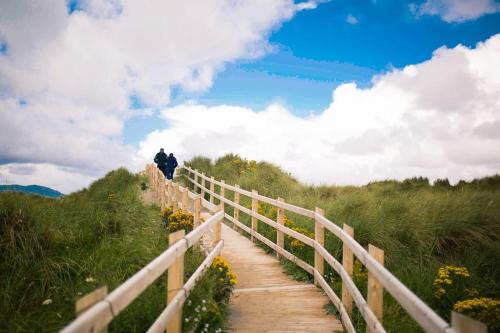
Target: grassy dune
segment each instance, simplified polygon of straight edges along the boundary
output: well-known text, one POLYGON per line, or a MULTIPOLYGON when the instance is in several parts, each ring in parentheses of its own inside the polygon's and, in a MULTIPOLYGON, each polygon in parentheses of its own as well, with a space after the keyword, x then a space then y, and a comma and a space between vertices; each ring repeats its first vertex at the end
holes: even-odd
MULTIPOLYGON (((52 199, 13 193, 0 193, 0 332, 53 332, 63 327, 74 318, 74 303, 76 298, 103 285, 112 290, 167 248, 167 232, 160 219, 159 208, 155 206, 145 207, 139 197, 141 179, 122 168, 111 172, 104 178, 95 182, 88 189, 57 199, 52 199)), ((162 276, 122 313, 110 326, 110 332, 143 332, 150 326, 165 306, 166 292, 166 277, 162 276)), ((201 282, 201 286, 191 295, 190 308, 214 298, 217 276, 209 273, 201 282)), ((188 251, 185 261, 185 272, 188 277, 204 258, 199 252, 188 251)), ((212 303, 212 311, 218 314, 217 322, 221 322, 225 314, 217 302, 212 303)))
MULTIPOLYGON (((432 187, 426 178, 416 178, 403 181, 385 181, 372 183, 364 186, 305 186, 274 165, 243 160, 235 155, 227 155, 213 162, 206 158, 198 157, 186 164, 230 184, 240 184, 243 189, 256 189, 261 194, 271 197, 282 197, 288 202, 311 209, 317 206, 324 209, 328 218, 339 225, 346 223, 355 228, 355 238, 363 245, 373 244, 385 250, 385 265, 401 280, 444 317, 448 318, 453 303, 467 297, 459 290, 451 296, 452 285, 449 293, 440 299, 435 296, 436 288, 433 284, 439 268, 446 265, 465 266, 471 275, 462 282, 460 288, 475 288, 479 297, 500 298, 500 175, 469 182, 461 182, 456 186, 450 186, 446 180, 437 181, 432 187)), ((418 328, 391 297, 386 294, 384 323, 392 332, 419 332, 418 328)), ((290 251, 309 262, 313 263, 313 250, 287 238, 285 246, 290 251)), ((300 228, 303 233, 314 232, 313 222, 290 212, 287 216, 295 228, 300 228)), ((339 259, 342 252, 341 243, 327 232, 326 248, 339 259)), ((361 291, 366 294, 366 271, 356 264, 354 278, 361 291)), ((274 241, 276 237, 275 231, 260 222, 258 231, 274 241)), ((339 277, 328 268, 326 274, 335 290, 340 291, 339 277)), ((288 271, 298 278, 307 279, 307 275, 285 262, 288 271)), ((259 210, 274 219, 276 211, 262 203, 259 210)), ((355 314, 358 329, 364 329, 359 313, 355 314)), ((242 200, 243 205, 250 208, 250 200, 242 200)), ((244 223, 250 223, 245 214, 241 214, 244 223)), ((226 208, 227 213, 232 214, 232 208, 226 208)), ((228 198, 232 198, 232 193, 225 192, 228 198)))

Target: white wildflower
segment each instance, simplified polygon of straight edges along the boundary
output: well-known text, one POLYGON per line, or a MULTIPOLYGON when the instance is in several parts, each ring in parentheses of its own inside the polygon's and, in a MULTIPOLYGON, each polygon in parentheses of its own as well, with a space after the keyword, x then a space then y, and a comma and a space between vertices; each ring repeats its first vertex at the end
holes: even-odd
POLYGON ((87 277, 85 281, 88 283, 96 282, 95 281, 95 279, 91 277, 87 277))
POLYGON ((43 301, 42 304, 43 305, 48 305, 52 303, 52 299, 47 299, 43 301))

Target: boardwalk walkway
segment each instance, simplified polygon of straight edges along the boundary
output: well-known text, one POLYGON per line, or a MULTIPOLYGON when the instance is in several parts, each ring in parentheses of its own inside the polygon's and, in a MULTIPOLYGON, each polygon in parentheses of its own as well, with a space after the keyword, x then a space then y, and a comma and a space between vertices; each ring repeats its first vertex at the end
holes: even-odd
POLYGON ((243 333, 258 332, 332 332, 343 331, 341 323, 333 316, 326 314, 324 307, 328 302, 328 298, 317 288, 313 285, 295 281, 284 273, 282 267, 276 258, 267 254, 245 237, 223 224, 222 229, 222 237, 224 241, 223 256, 230 264, 237 277, 238 282, 230 302, 230 318, 229 327, 230 331, 243 333))

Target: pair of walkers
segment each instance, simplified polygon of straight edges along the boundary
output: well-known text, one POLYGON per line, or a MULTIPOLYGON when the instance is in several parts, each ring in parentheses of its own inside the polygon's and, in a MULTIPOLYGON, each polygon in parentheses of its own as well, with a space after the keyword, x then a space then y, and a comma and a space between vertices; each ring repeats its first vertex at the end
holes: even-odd
POLYGON ((171 152, 167 157, 167 154, 165 153, 163 148, 161 148, 159 153, 158 151, 153 161, 157 164, 158 170, 159 168, 167 179, 172 180, 175 169, 178 165, 177 161, 173 154, 171 152))

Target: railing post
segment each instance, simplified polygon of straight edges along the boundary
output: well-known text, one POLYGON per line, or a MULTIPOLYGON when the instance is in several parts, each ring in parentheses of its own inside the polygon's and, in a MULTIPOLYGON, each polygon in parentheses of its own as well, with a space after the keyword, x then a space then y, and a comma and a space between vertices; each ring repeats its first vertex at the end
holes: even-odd
MULTIPOLYGON (((315 250, 314 255, 314 269, 318 271, 318 272, 322 277, 324 274, 324 259, 321 255, 319 251, 315 250)), ((317 221, 315 221, 315 241, 322 245, 323 247, 324 243, 324 226, 320 223, 317 221)), ((324 216, 324 210, 320 208, 316 207, 315 210, 316 213, 322 216, 324 216)), ((314 281, 315 285, 319 286, 319 282, 314 277, 314 281)))
POLYGON ((172 182, 171 180, 167 180, 167 207, 169 207, 169 208, 173 206, 173 199, 172 201, 173 193, 173 189, 172 182))
POLYGON ((179 208, 179 184, 177 183, 173 183, 173 187, 174 191, 173 196, 173 210, 174 212, 178 210, 179 208))
POLYGON ((201 195, 204 200, 205 198, 205 192, 206 188, 205 185, 206 187, 205 178, 205 173, 202 173, 202 177, 201 184, 202 188, 201 189, 201 195))
POLYGON ((201 196, 199 195, 198 194, 194 200, 194 221, 193 219, 194 228, 198 227, 200 225, 201 219, 200 221, 201 205, 201 196))
MULTIPOLYGON (((234 206, 233 213, 233 218, 239 222, 240 212, 239 208, 235 207, 234 206)), ((236 191, 234 193, 234 203, 238 205, 239 205, 240 201, 240 193, 236 191)), ((233 224, 233 229, 236 230, 236 224, 233 224)), ((240 186, 236 184, 235 186, 238 190, 240 187, 240 186)))
POLYGON ((160 188, 161 194, 161 211, 163 211, 165 209, 166 205, 165 185, 165 178, 162 178, 161 181, 161 190, 160 188))
POLYGON ((224 180, 221 180, 220 193, 220 197, 221 197, 219 205, 221 210, 224 211, 224 202, 225 201, 221 200, 225 198, 225 184, 224 180))
MULTIPOLYGON (((253 232, 257 233, 258 231, 258 219, 253 214, 258 212, 258 201, 257 197, 256 197, 258 193, 256 190, 252 190, 251 205, 252 212, 251 223, 251 228, 253 232)), ((251 240, 254 241, 254 237, 252 233, 251 238, 251 240)))
MULTIPOLYGON (((277 207, 277 223, 283 226, 284 226, 285 216, 285 211, 282 207, 277 207)), ((284 249, 284 235, 283 231, 277 230, 277 235, 276 242, 277 246, 284 249)), ((277 200, 279 202, 284 202, 284 199, 279 197, 277 200)), ((278 252, 276 252, 276 255, 279 260, 280 256, 278 252)))
POLYGON ((459 313, 452 311, 451 318, 451 325, 454 330, 454 332, 459 333, 487 333, 487 326, 481 322, 459 313))
POLYGON ((222 221, 222 217, 221 220, 217 221, 214 226, 214 233, 213 248, 221 239, 221 230, 222 226, 221 225, 222 221))
POLYGON ((194 187, 194 193, 195 193, 199 192, 197 191, 198 185, 197 186, 198 180, 198 171, 199 170, 195 169, 194 178, 195 183, 193 189, 194 187))
MULTIPOLYGON (((375 277, 368 271, 368 281, 367 302, 369 307, 377 318, 382 325, 383 323, 382 319, 383 315, 383 287, 375 277)), ((369 245, 369 254, 377 261, 383 265, 384 263, 384 251, 370 244, 369 245)), ((367 332, 370 333, 373 332, 367 326, 367 332)))
MULTIPOLYGON (((171 301, 180 291, 183 286, 184 270, 184 255, 180 255, 170 267, 168 270, 167 285, 167 303, 168 305, 171 301)), ((182 307, 180 307, 169 322, 167 326, 167 333, 180 333, 182 330, 182 307)), ((185 230, 180 230, 169 235, 169 248, 174 244, 180 240, 185 236, 185 230)))
POLYGON ((187 211, 189 211, 189 193, 188 195, 189 189, 186 187, 185 187, 182 194, 182 201, 183 209, 187 211))
POLYGON ((157 168, 156 179, 156 184, 155 189, 156 187, 156 196, 157 202, 161 201, 160 182, 161 175, 163 175, 161 171, 158 169, 157 168))
MULTIPOLYGON (((79 317, 90 308, 97 303, 102 300, 107 296, 108 292, 107 285, 97 289, 89 293, 78 299, 75 303, 75 309, 77 317, 79 317)), ((107 333, 107 326, 98 332, 101 333, 107 333)))
MULTIPOLYGON (((353 254, 349 247, 345 244, 343 244, 343 266, 345 270, 352 280, 353 274, 353 261, 354 259, 353 254)), ((349 292, 344 282, 342 282, 342 302, 347 312, 351 317, 352 313, 352 301, 353 303, 352 297, 349 292)), ((352 237, 354 237, 354 229, 348 225, 344 223, 343 229, 346 233, 352 237)))
POLYGON ((211 191, 210 196, 210 203, 213 203, 214 202, 214 198, 212 193, 215 193, 215 185, 214 181, 215 181, 214 177, 212 175, 210 182, 210 193, 211 191))

